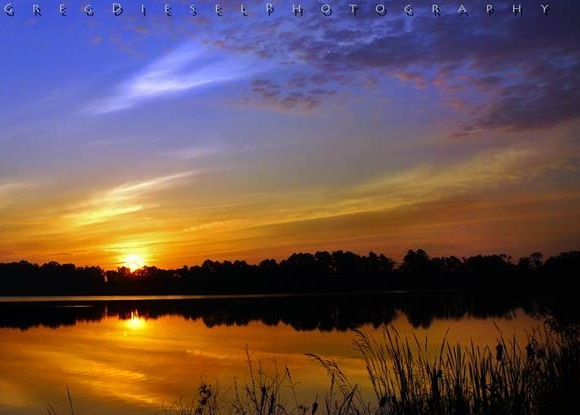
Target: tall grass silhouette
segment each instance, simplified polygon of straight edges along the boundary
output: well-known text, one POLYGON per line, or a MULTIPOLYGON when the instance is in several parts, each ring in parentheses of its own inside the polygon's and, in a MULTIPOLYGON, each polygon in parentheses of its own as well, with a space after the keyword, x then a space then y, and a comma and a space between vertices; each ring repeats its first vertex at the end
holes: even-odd
MULTIPOLYGON (((530 415, 553 414, 577 414, 580 406, 580 331, 578 327, 564 328, 548 324, 528 334, 527 341, 519 343, 515 337, 506 339, 498 329, 497 343, 494 347, 448 343, 446 334, 441 345, 431 350, 427 340, 421 341, 416 337, 404 337, 392 326, 384 326, 379 336, 373 336, 362 331, 354 331, 354 347, 365 363, 369 385, 352 384, 336 362, 318 355, 308 354, 312 362, 325 370, 329 380, 328 390, 321 392, 313 402, 301 402, 297 390, 299 383, 294 380, 288 367, 280 370, 274 361, 273 370, 267 370, 261 361, 255 361, 247 349, 248 377, 242 382, 236 378, 228 393, 221 393, 219 385, 202 382, 197 389, 197 395, 187 402, 181 400, 163 410, 162 415, 215 415, 222 414, 245 415, 380 415, 393 414, 410 415, 429 414, 444 415, 515 414, 530 415), (374 393, 363 395, 361 391, 366 386, 374 393)), ((71 395, 67 388, 71 414, 74 415, 71 395)), ((48 406, 48 415, 56 415, 54 408, 48 406)))

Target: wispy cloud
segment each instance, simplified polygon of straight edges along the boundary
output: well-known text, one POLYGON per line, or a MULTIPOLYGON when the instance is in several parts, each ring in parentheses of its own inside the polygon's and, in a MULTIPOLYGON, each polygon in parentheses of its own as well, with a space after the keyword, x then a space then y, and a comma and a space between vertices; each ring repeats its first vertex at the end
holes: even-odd
POLYGON ((14 182, 4 182, 0 181, 0 208, 1 208, 11 203, 12 199, 16 193, 31 185, 30 183, 14 182))
POLYGON ((165 157, 173 159, 184 160, 193 160, 200 159, 222 153, 226 151, 225 147, 213 146, 215 147, 201 146, 197 146, 195 147, 186 147, 161 153, 160 157, 165 157))
MULTIPOLYGON (((324 194, 307 192, 278 195, 277 201, 269 204, 269 211, 259 213, 259 220, 253 222, 262 226, 336 218, 344 216, 375 212, 396 212, 402 209, 436 203, 447 200, 476 197, 485 199, 490 193, 502 193, 525 182, 533 181, 552 172, 566 168, 568 161, 554 160, 549 152, 542 152, 532 148, 523 146, 514 146, 503 150, 485 152, 447 166, 435 165, 425 165, 367 179, 349 188, 330 189, 324 194)), ((234 225, 244 225, 239 222, 234 225)))
POLYGON ((563 169, 561 163, 552 159, 549 154, 523 146, 514 146, 504 150, 485 152, 447 166, 435 165, 426 165, 368 178, 349 187, 328 188, 323 191, 319 188, 256 194, 247 199, 239 199, 235 205, 215 206, 205 212, 191 212, 191 216, 199 218, 197 222, 181 230, 205 241, 242 235, 246 238, 259 230, 277 226, 289 226, 294 223, 321 223, 359 215, 399 215, 402 211, 419 209, 423 206, 438 206, 450 200, 456 201, 476 199, 485 200, 490 193, 503 192, 526 181, 532 181, 552 171, 563 169))
POLYGON ((99 114, 109 113, 128 109, 141 104, 148 100, 177 95, 195 90, 201 87, 206 87, 236 80, 253 75, 263 70, 266 66, 256 64, 256 59, 227 51, 212 49, 197 42, 189 41, 168 54, 154 61, 138 73, 121 83, 110 96, 93 104, 88 108, 89 112, 99 114))
POLYGON ((147 196, 160 191, 174 185, 180 180, 194 175, 195 171, 188 171, 171 175, 163 176, 147 180, 125 183, 97 194, 85 202, 75 208, 75 212, 65 216, 66 219, 76 226, 81 226, 94 224, 110 220, 117 216, 137 212, 152 206, 147 200, 147 196))
POLYGON ((15 183, 1 183, 0 181, 0 197, 4 197, 8 192, 12 191, 12 190, 22 186, 21 184, 15 183))
POLYGON ((359 185, 353 189, 353 195, 377 204, 377 208, 382 209, 384 204, 407 205, 448 198, 451 194, 455 197, 461 195, 477 194, 481 195, 490 190, 499 191, 509 186, 536 179, 550 171, 562 168, 561 161, 551 158, 551 154, 543 153, 529 147, 521 146, 516 146, 502 150, 482 153, 470 158, 444 167, 436 165, 419 167, 382 176, 371 179, 359 185), (384 199, 383 205, 377 202, 384 199))

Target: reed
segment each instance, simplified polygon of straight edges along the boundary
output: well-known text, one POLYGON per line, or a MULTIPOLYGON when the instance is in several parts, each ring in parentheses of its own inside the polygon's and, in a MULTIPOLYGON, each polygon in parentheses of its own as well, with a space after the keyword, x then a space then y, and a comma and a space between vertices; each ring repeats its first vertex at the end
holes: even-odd
MULTIPOLYGON (((243 415, 417 415, 424 414, 447 415, 514 414, 518 415, 577 414, 580 407, 580 329, 556 329, 548 325, 529 333, 527 340, 522 346, 515 338, 505 338, 499 330, 495 347, 479 347, 472 342, 468 345, 449 344, 446 334, 441 345, 434 350, 430 349, 427 340, 404 337, 392 326, 385 326, 377 338, 362 331, 354 331, 354 346, 365 363, 369 382, 374 398, 364 399, 360 385, 353 385, 336 362, 317 355, 306 355, 325 370, 329 380, 328 390, 320 394, 325 398, 309 403, 300 402, 297 391, 298 383, 294 381, 288 368, 280 370, 275 361, 268 371, 261 361, 256 361, 247 349, 248 374, 244 382, 236 378, 228 391, 221 393, 219 385, 201 382, 194 397, 188 401, 181 400, 162 411, 163 415, 218 415, 222 414, 243 415)), ((74 415, 73 400, 67 387, 70 414, 74 415)), ((56 411, 49 405, 47 409, 49 415, 56 415, 56 411)))
POLYGON ((445 338, 436 354, 429 353, 427 340, 422 344, 417 338, 409 339, 401 337, 394 327, 384 327, 380 341, 358 330, 355 335, 355 347, 363 357, 376 400, 374 414, 508 414, 577 413, 580 389, 580 342, 577 334, 550 332, 546 329, 535 331, 529 335, 526 345, 522 348, 515 338, 505 339, 500 331, 495 348, 474 346, 473 342, 468 346, 450 345, 445 338))

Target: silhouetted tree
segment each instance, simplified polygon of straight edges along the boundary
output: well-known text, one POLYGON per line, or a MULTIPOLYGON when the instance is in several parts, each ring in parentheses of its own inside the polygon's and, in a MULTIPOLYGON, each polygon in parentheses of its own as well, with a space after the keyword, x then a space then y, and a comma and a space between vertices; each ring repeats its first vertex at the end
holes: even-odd
POLYGON ((77 267, 72 264, 46 263, 41 266, 24 261, 0 264, 0 295, 71 295, 94 294, 142 294, 183 293, 187 294, 222 293, 344 292, 401 289, 468 289, 501 292, 541 292, 552 291, 573 292, 570 288, 580 269, 580 252, 572 251, 548 258, 544 263, 542 253, 536 252, 514 263, 508 255, 478 255, 462 259, 453 256, 432 258, 422 249, 408 251, 398 269, 393 260, 383 255, 370 252, 366 257, 348 251, 296 253, 279 262, 270 258, 254 266, 242 260, 224 261, 205 260, 202 265, 164 270, 151 265, 132 272, 126 266, 105 272, 100 267, 77 267))

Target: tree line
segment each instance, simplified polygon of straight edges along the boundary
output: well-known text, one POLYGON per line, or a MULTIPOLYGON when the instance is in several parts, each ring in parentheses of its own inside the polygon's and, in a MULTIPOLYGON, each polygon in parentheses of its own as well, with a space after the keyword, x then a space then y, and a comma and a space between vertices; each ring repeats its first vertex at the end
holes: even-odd
POLYGON ((404 315, 412 326, 427 328, 436 320, 455 320, 467 317, 481 319, 497 319, 511 317, 516 309, 522 310, 529 316, 539 316, 557 309, 569 319, 580 321, 575 301, 563 302, 561 298, 554 299, 536 296, 516 295, 495 295, 492 302, 485 296, 470 292, 463 292, 391 294, 381 292, 358 294, 347 293, 330 295, 239 296, 224 298, 220 296, 204 296, 200 298, 168 299, 164 297, 153 299, 138 299, 130 298, 97 300, 93 297, 82 298, 74 302, 58 300, 37 302, 0 302, 0 328, 18 328, 23 330, 38 326, 54 328, 74 325, 80 322, 97 322, 111 316, 125 321, 136 316, 145 319, 156 319, 168 316, 178 316, 188 320, 200 321, 208 328, 219 326, 244 326, 256 321, 268 326, 287 325, 298 331, 345 331, 360 328, 365 325, 371 325, 376 328, 393 323, 399 315, 404 315))
POLYGON ((370 252, 366 257, 347 251, 295 253, 283 260, 266 259, 257 264, 249 264, 245 261, 205 261, 200 265, 169 269, 147 266, 132 272, 124 266, 108 272, 97 266, 78 267, 73 264, 50 262, 40 265, 24 261, 0 264, 0 295, 105 295, 128 294, 211 294, 341 292, 389 290, 455 290, 539 292, 569 290, 580 270, 580 251, 565 252, 545 259, 539 252, 515 260, 508 255, 479 255, 461 258, 455 256, 431 257, 422 249, 408 251, 400 264, 385 255, 370 252))

